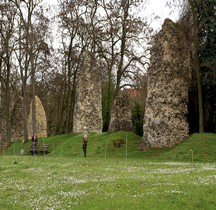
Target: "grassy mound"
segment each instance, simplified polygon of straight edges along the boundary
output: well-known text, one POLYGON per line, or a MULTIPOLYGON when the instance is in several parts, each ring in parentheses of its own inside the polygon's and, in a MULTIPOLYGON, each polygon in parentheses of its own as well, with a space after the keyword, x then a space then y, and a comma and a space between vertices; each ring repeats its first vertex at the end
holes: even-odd
POLYGON ((165 160, 180 161, 189 161, 210 162, 215 162, 216 160, 216 134, 209 133, 205 133, 201 134, 196 133, 192 135, 188 138, 188 139, 177 146, 167 151, 163 151, 163 153, 161 157, 161 159, 165 160))
MULTIPOLYGON (((96 158, 102 158, 109 159, 107 158, 122 159, 138 159, 156 161, 162 160, 165 161, 187 161, 194 162, 192 161, 201 162, 216 162, 216 134, 207 133, 201 134, 193 134, 185 141, 173 148, 156 149, 146 150, 139 150, 139 144, 142 137, 138 136, 131 132, 117 132, 115 133, 101 133, 103 134, 91 133, 89 135, 89 141, 87 149, 87 157, 96 158)), ((82 134, 66 134, 52 137, 45 138, 39 139, 39 150, 42 150, 42 146, 44 143, 49 144, 48 156, 79 157, 83 157, 82 144, 82 134)), ((3 155, 19 155, 23 152, 24 155, 29 155, 29 151, 31 143, 31 141, 24 144, 20 141, 16 141, 5 150, 1 151, 3 155)))

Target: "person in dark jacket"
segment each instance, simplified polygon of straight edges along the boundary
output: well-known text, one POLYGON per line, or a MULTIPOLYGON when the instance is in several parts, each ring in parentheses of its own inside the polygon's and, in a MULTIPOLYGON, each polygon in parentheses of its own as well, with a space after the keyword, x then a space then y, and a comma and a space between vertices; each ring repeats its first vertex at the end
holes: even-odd
POLYGON ((36 134, 35 133, 32 137, 32 143, 31 147, 32 147, 33 154, 34 156, 37 152, 38 148, 38 139, 36 134))
POLYGON ((84 157, 86 157, 87 148, 88 140, 88 131, 86 127, 84 127, 83 136, 83 146, 82 146, 84 154, 84 157))

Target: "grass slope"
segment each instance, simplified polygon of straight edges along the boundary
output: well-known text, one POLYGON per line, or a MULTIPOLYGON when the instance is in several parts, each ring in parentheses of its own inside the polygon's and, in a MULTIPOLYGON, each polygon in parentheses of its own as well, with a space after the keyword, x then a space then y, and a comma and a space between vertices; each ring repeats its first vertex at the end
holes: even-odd
POLYGON ((177 146, 167 151, 164 150, 162 155, 161 158, 163 160, 182 161, 211 162, 215 162, 216 160, 216 134, 209 133, 205 133, 201 134, 195 133, 189 137, 189 139, 183 142, 177 146))
MULTIPOLYGON (((155 161, 161 160, 168 161, 187 161, 216 162, 216 134, 209 133, 199 134, 194 134, 190 136, 188 140, 185 141, 173 148, 156 149, 146 150, 144 151, 139 149, 139 144, 141 137, 136 135, 131 132, 118 132, 114 133, 101 133, 103 134, 91 133, 89 135, 89 141, 87 151, 87 156, 94 158, 99 158, 130 159, 139 159, 155 161), (122 143, 117 150, 113 142, 120 141, 122 143)), ((39 149, 41 149, 43 143, 49 144, 49 152, 48 156, 83 157, 82 146, 82 134, 66 134, 47 138, 39 139, 39 149)), ((25 155, 29 154, 29 150, 31 142, 30 141, 24 144, 20 141, 16 141, 6 150, 1 151, 3 155, 19 155, 21 150, 24 150, 25 155)))

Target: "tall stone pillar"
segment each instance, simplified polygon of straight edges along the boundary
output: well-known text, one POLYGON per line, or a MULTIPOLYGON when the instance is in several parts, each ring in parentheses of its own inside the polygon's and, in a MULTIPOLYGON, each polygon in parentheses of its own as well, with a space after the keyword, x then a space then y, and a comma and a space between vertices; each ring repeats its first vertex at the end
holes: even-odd
POLYGON ((89 132, 95 132, 99 133, 102 132, 102 107, 101 84, 101 78, 99 69, 97 66, 96 60, 92 52, 86 51, 84 54, 84 59, 83 64, 80 70, 77 86, 77 92, 76 103, 74 113, 73 128, 73 132, 83 132, 84 127, 87 127, 89 132))
POLYGON ((11 122, 11 138, 12 140, 21 139, 23 140, 24 138, 23 133, 24 129, 23 114, 23 97, 19 96, 15 101, 12 112, 12 117, 13 115, 11 122))
POLYGON ((185 36, 177 24, 168 19, 166 19, 160 32, 155 37, 154 44, 151 51, 150 67, 147 72, 148 76, 147 95, 144 119, 144 128, 143 144, 152 147, 172 147, 188 137, 189 133, 189 128, 187 120, 188 108, 188 93, 191 80, 190 57, 190 51, 185 36))
POLYGON ((126 91, 124 90, 118 94, 114 100, 113 106, 112 106, 110 122, 108 131, 110 132, 123 131, 132 131, 132 117, 130 101, 129 97, 126 91))
MULTIPOLYGON (((41 101, 38 96, 35 96, 35 105, 36 109, 35 114, 36 112, 36 132, 38 137, 47 137, 47 120, 45 111, 41 101)), ((29 139, 32 135, 32 104, 31 102, 30 108, 30 112, 28 118, 28 125, 29 139)))

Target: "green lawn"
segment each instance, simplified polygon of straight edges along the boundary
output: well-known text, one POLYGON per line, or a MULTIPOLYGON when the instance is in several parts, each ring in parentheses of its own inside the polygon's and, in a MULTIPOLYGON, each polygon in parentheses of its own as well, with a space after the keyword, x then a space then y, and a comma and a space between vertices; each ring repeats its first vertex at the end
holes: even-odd
POLYGON ((215 197, 216 193, 216 134, 194 134, 186 141, 171 149, 155 149, 144 151, 139 149, 140 137, 128 132, 119 132, 112 134, 105 133, 101 134, 90 134, 88 147, 87 157, 83 158, 82 145, 82 136, 79 134, 74 135, 70 134, 40 139, 40 146, 43 142, 49 144, 49 154, 44 156, 40 155, 34 156, 28 154, 30 142, 24 144, 20 141, 13 142, 8 149, 1 152, 0 159, 0 210, 36 209, 41 210, 50 209, 79 209, 105 210, 156 209, 172 210, 179 209, 202 209, 211 210, 215 209, 216 203, 215 197), (118 150, 112 145, 117 141, 121 141, 122 143, 118 150), (20 154, 20 150, 24 150, 24 154, 20 154))
POLYGON ((1 190, 0 199, 0 209, 6 209, 10 210, 17 209, 97 209, 123 209, 121 210, 129 209, 193 209, 215 209, 216 203, 215 197, 216 193, 216 163, 191 163, 169 162, 154 162, 142 160, 118 160, 93 159, 90 157, 84 158, 37 156, 2 156, 0 159, 0 186, 1 190))

